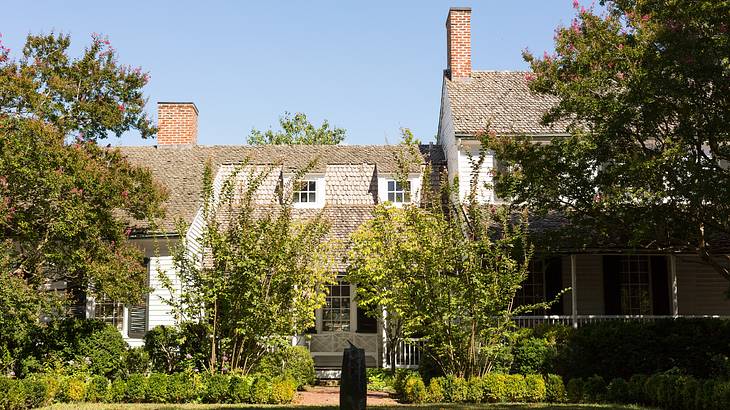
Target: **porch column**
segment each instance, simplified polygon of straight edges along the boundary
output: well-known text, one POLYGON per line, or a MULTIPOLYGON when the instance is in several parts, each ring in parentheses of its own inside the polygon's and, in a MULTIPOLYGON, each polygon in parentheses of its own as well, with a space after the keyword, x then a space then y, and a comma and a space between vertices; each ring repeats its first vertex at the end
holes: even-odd
POLYGON ((574 328, 578 328, 577 291, 576 287, 577 283, 576 258, 575 253, 570 255, 571 275, 571 300, 572 320, 572 324, 574 328))
POLYGON ((669 256, 670 283, 671 297, 671 304, 672 314, 675 318, 679 315, 678 302, 678 286, 676 266, 676 255, 673 254, 669 256))

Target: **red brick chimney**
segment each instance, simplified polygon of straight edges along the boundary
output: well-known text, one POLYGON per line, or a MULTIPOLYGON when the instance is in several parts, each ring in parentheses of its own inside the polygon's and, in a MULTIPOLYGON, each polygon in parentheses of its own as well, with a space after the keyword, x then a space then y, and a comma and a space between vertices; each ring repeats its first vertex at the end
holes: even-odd
POLYGON ((453 79, 470 77, 472 72, 471 59, 471 27, 470 23, 471 13, 471 7, 452 7, 449 11, 448 17, 446 21, 447 39, 447 66, 449 78, 453 79))
POLYGON ((158 127, 157 142, 158 146, 167 145, 195 145, 197 141, 198 115, 198 110, 194 103, 190 102, 158 102, 158 127))

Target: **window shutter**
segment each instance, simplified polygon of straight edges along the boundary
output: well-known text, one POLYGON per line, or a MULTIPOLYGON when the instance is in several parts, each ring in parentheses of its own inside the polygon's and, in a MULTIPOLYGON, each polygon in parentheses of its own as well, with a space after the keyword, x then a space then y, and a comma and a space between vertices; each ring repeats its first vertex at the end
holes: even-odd
MULTIPOLYGON (((545 292, 547 301, 552 301, 560 292, 563 288, 562 281, 562 258, 558 255, 557 257, 553 257, 546 260, 545 283, 545 292)), ((558 301, 551 306, 548 313, 552 315, 561 315, 564 313, 563 308, 563 298, 561 297, 558 301)))
POLYGON ((652 306, 654 315, 670 315, 669 282, 667 264, 667 258, 664 256, 652 256, 650 260, 652 295, 652 306))
POLYGON ((621 306, 620 283, 619 270, 620 256, 603 256, 603 278, 605 315, 617 315, 621 314, 621 306))
POLYGON ((147 307, 145 303, 141 305, 136 305, 128 307, 128 336, 131 338, 143 338, 146 333, 147 327, 147 307))
POLYGON ((377 319, 366 314, 364 309, 357 307, 357 333, 377 333, 377 319))

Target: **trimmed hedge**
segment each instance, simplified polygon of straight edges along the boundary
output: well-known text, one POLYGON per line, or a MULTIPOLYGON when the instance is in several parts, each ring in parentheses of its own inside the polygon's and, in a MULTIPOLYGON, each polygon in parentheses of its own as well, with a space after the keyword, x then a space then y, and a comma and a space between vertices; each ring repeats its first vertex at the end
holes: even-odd
POLYGON ((279 404, 291 403, 296 393, 296 383, 291 377, 277 377, 272 379, 264 375, 249 376, 207 375, 180 373, 169 375, 162 373, 154 373, 148 376, 137 374, 130 375, 127 380, 117 379, 112 382, 102 376, 78 377, 60 377, 49 375, 34 375, 24 379, 13 379, 0 376, 0 409, 27 409, 45 406, 56 402, 77 403, 81 402, 134 403, 176 403, 195 402, 224 403, 279 404))

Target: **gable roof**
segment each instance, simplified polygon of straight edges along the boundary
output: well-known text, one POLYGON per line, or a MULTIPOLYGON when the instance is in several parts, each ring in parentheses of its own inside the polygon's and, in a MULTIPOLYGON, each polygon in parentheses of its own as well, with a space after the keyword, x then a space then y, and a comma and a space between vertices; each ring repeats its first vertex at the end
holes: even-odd
MULTIPOLYGON (((119 147, 120 151, 133 163, 150 169, 155 179, 169 191, 169 197, 165 205, 167 214, 159 223, 158 231, 166 233, 176 232, 176 221, 180 219, 187 224, 191 223, 200 205, 200 197, 203 186, 202 178, 206 162, 210 161, 214 175, 222 165, 239 164, 248 160, 251 165, 282 165, 284 169, 294 171, 306 168, 312 160, 317 160, 311 172, 324 174, 328 167, 334 165, 356 165, 369 164, 374 165, 378 173, 396 173, 399 168, 398 154, 408 155, 407 149, 400 145, 313 145, 211 146, 196 146, 169 146, 119 147)), ((420 145, 419 150, 420 156, 410 167, 410 172, 421 173, 421 165, 429 162, 440 165, 444 162, 443 151, 438 145, 420 145)), ((133 227, 143 229, 147 227, 143 221, 133 221, 133 227)))
POLYGON ((499 134, 558 135, 565 134, 568 123, 563 121, 549 126, 542 125, 541 120, 544 113, 558 102, 557 97, 534 94, 529 90, 525 76, 529 72, 517 71, 473 71, 470 77, 451 80, 444 75, 444 82, 456 136, 472 136, 486 130, 488 123, 490 128, 499 134))

